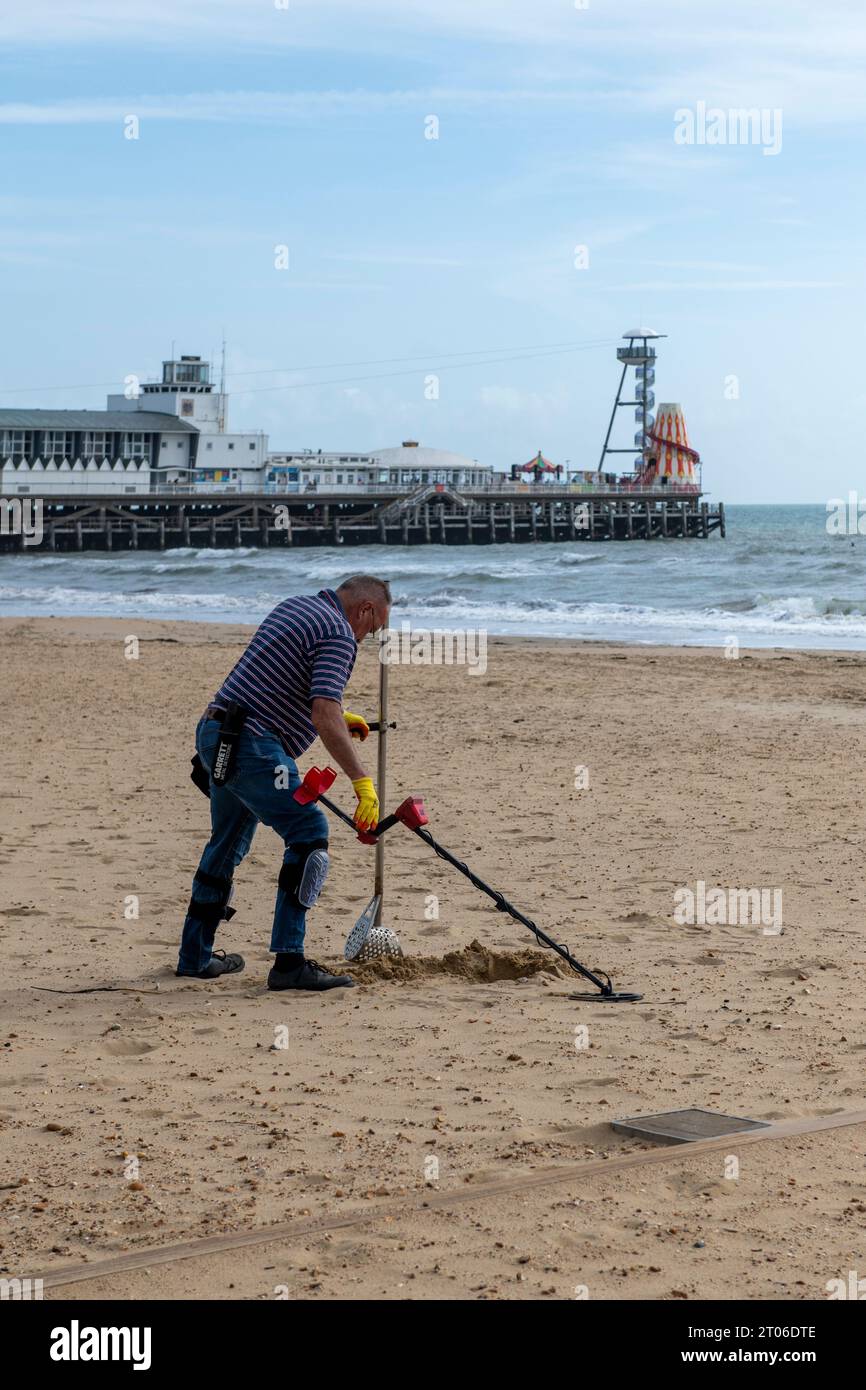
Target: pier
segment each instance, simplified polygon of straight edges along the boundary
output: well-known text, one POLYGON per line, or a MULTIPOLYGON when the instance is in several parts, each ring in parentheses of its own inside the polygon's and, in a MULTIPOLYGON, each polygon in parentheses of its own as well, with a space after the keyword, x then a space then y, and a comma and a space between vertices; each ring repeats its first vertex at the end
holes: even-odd
MULTIPOLYGON (((265 493, 234 495, 196 491, 160 495, 48 496, 42 499, 42 540, 26 546, 28 553, 98 550, 105 551, 287 546, 424 545, 590 542, 708 538, 715 532, 725 537, 725 504, 704 501, 697 491, 680 493, 675 489, 588 491, 550 485, 491 488, 460 492, 437 483, 407 493, 384 488, 371 493, 265 493)), ((5 529, 0 535, 0 551, 25 550, 23 538, 5 529)))
POLYGON ((618 347, 619 381, 598 467, 573 469, 547 458, 540 448, 526 464, 512 463, 508 472, 463 455, 410 440, 375 452, 271 451, 262 431, 229 432, 224 384, 215 392, 208 362, 191 354, 164 360, 161 380, 144 382, 138 395, 108 395, 106 411, 0 408, 0 551, 70 552, 290 546, 447 545, 678 540, 725 536, 725 506, 703 497, 700 454, 690 444, 682 405, 672 401, 656 405, 654 390, 659 333, 643 326, 623 334, 626 346, 618 347), (623 411, 633 411, 636 429, 631 447, 613 446, 614 428, 623 411), (631 454, 631 468, 620 472, 615 459, 631 454), (22 524, 23 509, 39 523, 22 524))

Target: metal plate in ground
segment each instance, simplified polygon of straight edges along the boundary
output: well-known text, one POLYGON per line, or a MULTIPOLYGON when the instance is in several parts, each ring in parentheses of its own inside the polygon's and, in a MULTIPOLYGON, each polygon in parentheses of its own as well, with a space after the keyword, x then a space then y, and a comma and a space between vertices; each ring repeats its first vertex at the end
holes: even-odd
POLYGON ((698 1108, 690 1108, 612 1121, 612 1128, 617 1132, 663 1144, 674 1144, 721 1137, 769 1127, 768 1123, 698 1108))

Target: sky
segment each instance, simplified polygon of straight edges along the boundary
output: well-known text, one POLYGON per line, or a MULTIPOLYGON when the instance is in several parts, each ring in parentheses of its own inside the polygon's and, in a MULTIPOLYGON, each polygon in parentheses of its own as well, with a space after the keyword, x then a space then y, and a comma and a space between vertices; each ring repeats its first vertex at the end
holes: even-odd
MULTIPOLYGON (((619 376, 614 350, 625 332, 644 325, 669 336, 659 344, 656 402, 681 402, 709 494, 729 502, 816 502, 864 488, 859 442, 864 411, 866 8, 856 0, 404 0, 153 0, 132 7, 113 0, 0 0, 0 406, 99 408, 129 373, 152 378, 172 351, 217 358, 225 336, 231 428, 266 430, 272 449, 376 450, 412 438, 504 469, 537 453, 573 468, 597 466, 619 376), (764 123, 745 129, 728 113, 755 109, 764 123)), ((611 444, 630 448, 635 427, 629 411, 620 411, 611 444)))

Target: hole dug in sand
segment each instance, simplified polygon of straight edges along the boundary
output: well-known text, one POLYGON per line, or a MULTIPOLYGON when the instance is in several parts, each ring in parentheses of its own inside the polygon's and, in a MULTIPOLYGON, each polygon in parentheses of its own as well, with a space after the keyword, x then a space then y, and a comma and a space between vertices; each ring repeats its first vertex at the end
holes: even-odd
POLYGON ((362 984, 388 980, 411 982, 446 977, 481 983, 512 981, 525 977, 540 974, 556 977, 563 976, 554 959, 545 953, 530 949, 500 952, 489 949, 474 939, 467 947, 441 956, 421 957, 382 957, 359 964, 352 962, 340 967, 362 984))

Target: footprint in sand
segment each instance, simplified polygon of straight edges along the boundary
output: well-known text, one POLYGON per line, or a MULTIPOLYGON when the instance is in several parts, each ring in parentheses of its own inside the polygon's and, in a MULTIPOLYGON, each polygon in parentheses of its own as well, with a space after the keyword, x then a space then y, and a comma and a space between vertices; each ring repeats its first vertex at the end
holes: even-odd
POLYGON ((148 1043, 143 1040, 134 1038, 119 1038, 102 1044, 102 1049, 112 1056, 133 1056, 142 1055, 155 1050, 161 1045, 148 1043))

